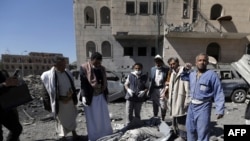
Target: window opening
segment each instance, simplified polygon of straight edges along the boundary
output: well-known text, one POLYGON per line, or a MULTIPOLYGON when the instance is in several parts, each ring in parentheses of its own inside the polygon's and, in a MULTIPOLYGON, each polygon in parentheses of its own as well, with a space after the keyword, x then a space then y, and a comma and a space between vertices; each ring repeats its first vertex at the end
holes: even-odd
MULTIPOLYGON (((153 2, 153 14, 157 14, 157 2, 153 2)), ((160 1, 158 7, 159 14, 160 14, 164 13, 162 11, 162 3, 160 1)))
POLYGON ((210 43, 207 47, 206 53, 210 56, 214 57, 217 61, 219 61, 220 47, 217 43, 210 43))
POLYGON ((96 47, 94 42, 90 41, 88 43, 87 41, 86 48, 86 52, 87 54, 86 55, 88 58, 92 56, 91 55, 95 52, 96 52, 96 47))
POLYGON ((86 8, 84 14, 85 12, 85 23, 92 24, 94 24, 94 11, 92 7, 88 7, 86 8))
POLYGON ((105 7, 102 7, 100 11, 101 19, 101 24, 110 24, 110 12, 109 8, 105 7))
POLYGON ((145 47, 138 47, 138 56, 147 56, 147 48, 145 47))
POLYGON ((104 41, 102 44, 102 53, 103 57, 111 57, 111 45, 108 41, 104 41))
POLYGON ((126 4, 126 14, 135 14, 135 2, 127 1, 126 4))
POLYGON ((124 47, 124 56, 133 56, 133 47, 124 47))
POLYGON ((148 14, 148 2, 140 2, 140 14, 148 14))
POLYGON ((184 0, 183 3, 183 18, 189 18, 190 14, 189 15, 190 9, 190 0, 184 0))
POLYGON ((193 17, 192 22, 195 22, 198 18, 198 0, 194 0, 193 3, 193 17))
POLYGON ((222 8, 223 7, 219 4, 216 4, 212 6, 211 11, 210 19, 213 20, 215 20, 221 16, 222 8))
POLYGON ((156 49, 157 48, 153 47, 151 49, 151 56, 155 56, 156 54, 156 49))

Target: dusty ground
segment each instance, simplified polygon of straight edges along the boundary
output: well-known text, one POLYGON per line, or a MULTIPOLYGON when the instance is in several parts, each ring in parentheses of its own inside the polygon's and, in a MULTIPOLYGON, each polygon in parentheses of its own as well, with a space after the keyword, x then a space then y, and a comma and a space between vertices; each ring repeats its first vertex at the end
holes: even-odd
MULTIPOLYGON (((52 141, 59 140, 55 133, 55 121, 45 118, 50 114, 43 110, 42 106, 28 106, 33 108, 27 108, 27 106, 21 106, 17 108, 19 109, 20 119, 23 126, 23 132, 19 139, 22 141, 52 141)), ((215 139, 222 141, 223 139, 223 125, 228 124, 244 124, 244 119, 243 117, 246 104, 242 103, 243 104, 238 104, 227 102, 225 106, 226 106, 225 117, 216 122, 215 118, 214 109, 213 107, 213 113, 211 119, 213 127, 211 129, 213 138, 210 140, 215 139)), ((112 123, 113 129, 117 129, 122 127, 125 122, 124 118, 125 114, 125 100, 118 100, 114 102, 108 104, 110 113, 113 118, 112 123)), ((77 129, 77 133, 81 136, 81 141, 87 140, 87 134, 86 129, 84 112, 82 112, 82 108, 78 106, 79 112, 77 119, 78 125, 77 129)), ((142 119, 148 119, 152 117, 152 104, 149 102, 143 104, 142 112, 141 113, 142 119)), ((70 133, 68 136, 68 140, 72 140, 72 136, 70 133)), ((8 132, 4 127, 4 137, 8 132)), ((169 118, 165 121, 171 126, 169 118)))

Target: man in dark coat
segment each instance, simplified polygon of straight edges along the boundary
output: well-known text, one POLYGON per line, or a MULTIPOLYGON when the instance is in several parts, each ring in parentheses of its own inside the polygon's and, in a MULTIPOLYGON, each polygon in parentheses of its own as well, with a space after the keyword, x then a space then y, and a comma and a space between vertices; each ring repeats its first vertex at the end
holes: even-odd
MULTIPOLYGON (((2 126, 5 126, 9 131, 8 138, 7 136, 7 141, 18 141, 19 139, 19 137, 22 132, 22 126, 19 121, 19 117, 16 108, 9 109, 7 110, 2 108, 0 104, 0 141, 3 141, 3 135, 2 126)), ((10 78, 8 72, 1 70, 0 71, 0 95, 4 94, 4 91, 8 89, 8 87, 13 86, 17 86, 18 84, 18 80, 15 78, 10 78)))

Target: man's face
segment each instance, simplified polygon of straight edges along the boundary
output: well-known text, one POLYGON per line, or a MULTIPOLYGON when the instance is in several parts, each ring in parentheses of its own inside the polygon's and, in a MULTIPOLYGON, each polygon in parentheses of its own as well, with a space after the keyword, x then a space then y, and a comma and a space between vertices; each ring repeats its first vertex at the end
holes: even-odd
POLYGON ((100 67, 101 66, 102 60, 99 60, 95 59, 91 61, 92 65, 95 67, 100 67))
POLYGON ((141 66, 137 65, 135 65, 133 69, 135 70, 133 71, 141 71, 142 70, 141 66))
POLYGON ((176 70, 178 68, 179 64, 176 62, 174 61, 176 60, 171 60, 169 63, 170 68, 174 70, 176 70))
POLYGON ((64 60, 62 60, 58 62, 55 66, 57 70, 63 72, 65 70, 66 66, 66 61, 64 60))
POLYGON ((162 65, 162 60, 160 59, 155 59, 155 63, 157 67, 161 67, 162 65))
POLYGON ((196 62, 196 66, 198 69, 199 70, 206 70, 206 69, 208 62, 208 58, 204 55, 199 55, 198 57, 197 55, 196 62))

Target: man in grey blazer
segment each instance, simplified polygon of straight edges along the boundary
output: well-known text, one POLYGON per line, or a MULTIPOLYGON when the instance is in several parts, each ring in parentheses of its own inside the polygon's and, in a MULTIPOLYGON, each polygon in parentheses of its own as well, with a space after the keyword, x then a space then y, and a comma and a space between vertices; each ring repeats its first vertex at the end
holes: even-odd
POLYGON ((159 109, 160 106, 161 112, 161 117, 163 121, 165 120, 166 112, 166 99, 165 95, 161 95, 161 91, 163 91, 164 87, 165 87, 168 75, 169 68, 168 67, 164 65, 163 59, 160 55, 156 55, 154 59, 155 64, 156 65, 151 68, 150 77, 149 93, 148 94, 150 95, 151 99, 153 102, 153 112, 155 117, 159 116, 158 115, 159 109))

